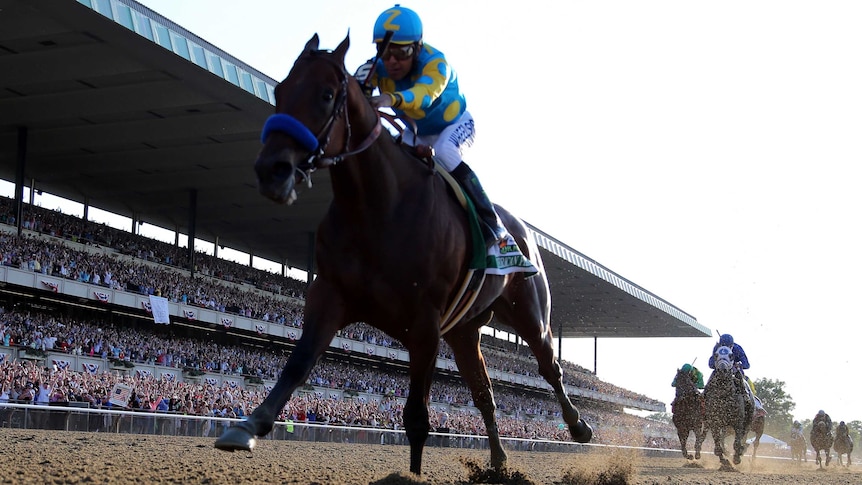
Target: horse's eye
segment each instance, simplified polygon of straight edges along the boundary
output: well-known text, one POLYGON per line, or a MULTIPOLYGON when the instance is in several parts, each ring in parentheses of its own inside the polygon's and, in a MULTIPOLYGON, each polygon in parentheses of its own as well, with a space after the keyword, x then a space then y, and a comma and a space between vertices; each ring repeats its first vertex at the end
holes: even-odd
POLYGON ((331 102, 335 97, 335 94, 334 90, 328 89, 326 89, 323 93, 322 99, 327 102, 331 102))

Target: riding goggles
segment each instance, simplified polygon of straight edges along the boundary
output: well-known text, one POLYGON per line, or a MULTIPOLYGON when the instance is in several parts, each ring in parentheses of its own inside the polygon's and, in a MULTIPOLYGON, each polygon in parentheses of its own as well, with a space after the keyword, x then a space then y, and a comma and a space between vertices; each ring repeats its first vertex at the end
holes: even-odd
POLYGON ((396 44, 390 44, 384 52, 380 52, 381 46, 378 46, 378 52, 381 59, 385 61, 391 56, 400 61, 412 58, 415 51, 415 44, 406 44, 402 45, 396 44))

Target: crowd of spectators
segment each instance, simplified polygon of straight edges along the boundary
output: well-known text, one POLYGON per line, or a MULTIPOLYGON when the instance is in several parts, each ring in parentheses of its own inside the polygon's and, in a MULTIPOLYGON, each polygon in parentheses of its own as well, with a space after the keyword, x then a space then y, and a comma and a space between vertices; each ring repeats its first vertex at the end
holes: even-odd
MULTIPOLYGON (((81 218, 36 206, 25 204, 22 219, 22 227, 27 230, 78 243, 112 248, 120 253, 144 260, 188 271, 192 270, 187 248, 145 237, 102 224, 86 221, 81 218)), ((199 274, 210 276, 226 281, 251 285, 259 289, 282 295, 298 298, 304 298, 306 283, 290 277, 258 269, 232 261, 219 258, 201 251, 196 251, 194 271, 199 274)), ((17 222, 13 209, 13 200, 7 197, 0 197, 0 223, 15 227, 17 222)))
MULTIPOLYGON (((303 283, 200 253, 197 278, 182 269, 188 252, 168 244, 54 212, 28 206, 24 227, 42 234, 20 237, 10 232, 0 233, 0 264, 143 294, 160 294, 172 300, 302 328, 301 302, 303 283), (68 245, 56 238, 88 243, 87 247, 68 245), (98 251, 98 246, 113 248, 116 252, 98 251), (252 283, 258 292, 236 282, 252 283)), ((285 355, 266 354, 243 347, 226 347, 189 338, 163 337, 140 330, 114 327, 103 322, 72 322, 45 316, 9 312, 3 315, 3 343, 145 363, 275 379, 283 366, 285 355)), ((310 385, 359 391, 381 396, 378 404, 347 400, 331 402, 311 395, 294 397, 286 409, 286 416, 300 415, 313 399, 315 411, 324 406, 323 414, 339 423, 358 424, 357 419, 387 424, 400 421, 397 399, 406 395, 408 376, 364 369, 334 361, 321 361, 309 378, 310 385), (386 408, 386 416, 369 412, 368 407, 386 408)), ((141 407, 165 406, 171 411, 202 415, 241 416, 261 401, 260 389, 211 389, 198 385, 195 392, 174 387, 192 384, 151 382, 147 376, 113 376, 122 381, 133 381, 141 407)), ((501 428, 517 429, 520 436, 540 432, 545 437, 565 439, 565 430, 555 429, 551 419, 558 413, 558 404, 550 399, 540 399, 531 394, 517 395, 497 391, 496 399, 501 416, 501 428)), ((513 353, 505 350, 509 342, 485 336, 483 346, 488 368, 537 378, 535 359, 522 345, 513 353)), ((90 382, 93 376, 62 369, 53 371, 62 383, 54 393, 104 406, 102 392, 111 390, 107 383, 90 382), (80 395, 80 388, 89 391, 89 397, 80 395)), ((565 384, 646 402, 656 401, 604 382, 584 368, 562 360, 565 384)), ((468 409, 472 404, 468 390, 460 385, 441 381, 432 388, 432 401, 468 409)), ((341 336, 391 348, 402 348, 400 343, 371 326, 359 323, 342 330, 341 336)), ((593 419, 616 423, 597 432, 597 436, 606 435, 610 429, 649 426, 639 418, 616 412, 596 410, 593 419)), ((448 427, 467 433, 484 431, 484 426, 474 413, 466 412, 451 415, 448 427)), ((18 389, 5 379, 3 395, 27 395, 27 379, 18 379, 18 389)), ((10 200, 0 201, 0 223, 13 223, 10 200)), ((443 342, 440 357, 451 358, 451 350, 443 342)), ((20 368, 17 374, 34 373, 33 369, 20 368)), ((4 371, 14 363, 5 362, 4 371)), ((110 380, 110 374, 98 378, 110 380)))
MULTIPOLYGON (((122 290, 164 296, 172 301, 257 319, 267 322, 302 328, 302 308, 300 299, 289 298, 273 293, 260 293, 232 283, 240 274, 247 281, 272 281, 272 273, 221 260, 200 252, 201 260, 214 260, 212 266, 222 268, 214 274, 227 279, 193 277, 170 264, 182 252, 175 246, 56 212, 28 205, 24 220, 29 229, 43 234, 20 237, 0 230, 0 264, 122 290), (94 250, 86 246, 76 250, 55 237, 71 235, 70 239, 105 244, 117 243, 126 256, 94 250)), ((581 366, 562 360, 564 384, 601 393, 653 404, 658 401, 603 381, 581 366)), ((514 348, 515 355, 508 349, 495 353, 488 363, 489 369, 538 378, 535 358, 519 345, 514 348)), ((399 342, 368 325, 355 325, 341 336, 386 347, 404 349, 399 342)), ((13 222, 10 198, 0 198, 0 222, 13 222)), ((284 277, 282 283, 290 288, 293 295, 303 297, 298 280, 284 277)), ((440 348, 440 357, 452 360, 451 350, 443 342, 440 348)), ((485 341, 498 342, 498 347, 505 347, 507 342, 486 337, 485 341)))
MULTIPOLYGON (((116 327, 105 322, 86 322, 39 313, 14 311, 0 312, 0 341, 6 346, 102 357, 156 365, 198 369, 230 375, 253 375, 274 380, 285 363, 285 356, 240 346, 220 346, 206 340, 159 335, 152 329, 135 329, 116 327)), ((52 365, 41 367, 29 361, 17 361, 8 356, 0 366, 1 400, 43 403, 77 401, 96 407, 109 406, 110 392, 115 384, 125 384, 134 390, 127 407, 134 409, 172 412, 202 416, 241 417, 258 405, 265 396, 266 390, 154 378, 151 374, 104 372, 92 374, 52 365)), ((400 423, 402 407, 398 400, 407 396, 409 381, 407 373, 360 367, 346 362, 322 359, 307 380, 307 386, 354 391, 378 397, 374 399, 329 399, 325 394, 312 392, 298 395, 288 403, 283 418, 300 421, 393 428, 400 423)), ((567 431, 558 427, 560 421, 559 406, 550 396, 501 388, 495 394, 502 433, 509 437, 567 440, 567 431)), ((474 409, 470 393, 459 381, 437 379, 431 389, 431 401, 452 410, 447 427, 456 433, 484 434, 484 425, 474 409)), ((633 416, 597 408, 582 408, 585 419, 596 425, 597 442, 632 444, 649 425, 657 426, 654 438, 667 431, 657 424, 633 416)), ((439 425, 437 413, 432 413, 432 425, 439 425)))

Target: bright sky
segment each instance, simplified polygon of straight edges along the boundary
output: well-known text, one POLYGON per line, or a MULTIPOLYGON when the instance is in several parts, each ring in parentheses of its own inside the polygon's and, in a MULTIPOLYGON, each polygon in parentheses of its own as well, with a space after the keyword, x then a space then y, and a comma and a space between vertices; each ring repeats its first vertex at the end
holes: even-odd
MULTIPOLYGON (((859 381, 860 355, 859 276, 862 272, 859 173, 853 164, 862 162, 862 62, 862 3, 855 1, 640 1, 492 3, 460 0, 404 1, 423 18, 426 41, 444 52, 459 76, 477 126, 477 142, 467 157, 493 199, 530 223, 692 315, 709 328, 733 334, 749 355, 751 378, 780 379, 796 403, 795 417, 811 419, 821 407, 836 420, 862 420, 852 387, 859 381)), ((374 54, 370 30, 378 14, 394 4, 390 1, 321 0, 314 2, 207 0, 143 0, 143 4, 273 78, 283 79, 307 40, 317 31, 323 48, 334 48, 350 32, 349 71, 374 54)), ((674 398, 670 383, 677 367, 694 359, 703 370, 715 339, 603 339, 598 342, 597 374, 601 379, 669 403, 674 398)), ((563 358, 593 369, 593 340, 564 341, 563 358)))

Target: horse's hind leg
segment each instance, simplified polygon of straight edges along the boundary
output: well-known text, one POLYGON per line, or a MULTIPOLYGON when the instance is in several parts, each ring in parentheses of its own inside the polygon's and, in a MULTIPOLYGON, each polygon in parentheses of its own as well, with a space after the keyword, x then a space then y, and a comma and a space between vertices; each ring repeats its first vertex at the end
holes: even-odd
POLYGON ((480 333, 471 325, 464 325, 455 328, 443 337, 452 349, 460 374, 468 385, 475 405, 481 412, 489 441, 489 445, 491 457, 490 463, 492 468, 499 470, 503 468, 507 460, 507 455, 502 446, 495 415, 496 405, 494 399, 492 386, 479 345, 480 333))
POLYGON ((295 389, 306 380, 311 370, 323 352, 329 345, 336 332, 347 323, 340 296, 319 279, 310 287, 305 312, 305 323, 303 332, 288 360, 275 386, 265 399, 247 419, 228 428, 216 442, 214 447, 227 451, 245 450, 249 451, 255 446, 255 437, 264 436, 271 431, 275 420, 295 389))
POLYGON ((572 404, 566 392, 562 379, 562 370, 554 354, 553 345, 553 338, 549 323, 550 319, 549 293, 546 280, 537 275, 527 279, 515 279, 492 307, 500 321, 512 327, 516 332, 529 346, 537 361, 539 373, 550 384, 561 407, 563 419, 567 424, 573 440, 580 443, 588 443, 592 437, 592 428, 580 417, 580 413, 572 404))

